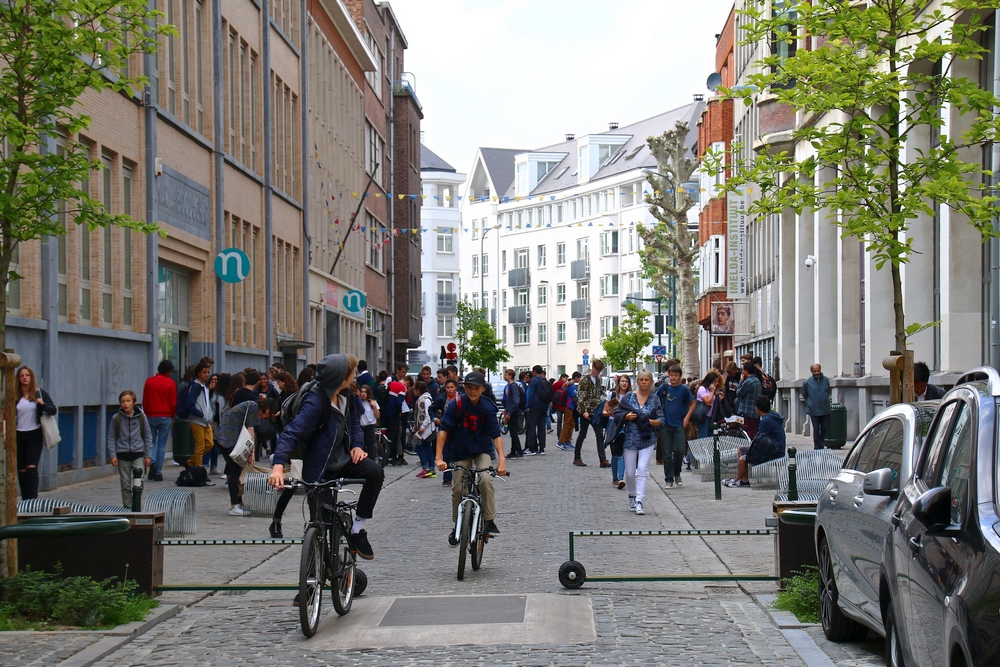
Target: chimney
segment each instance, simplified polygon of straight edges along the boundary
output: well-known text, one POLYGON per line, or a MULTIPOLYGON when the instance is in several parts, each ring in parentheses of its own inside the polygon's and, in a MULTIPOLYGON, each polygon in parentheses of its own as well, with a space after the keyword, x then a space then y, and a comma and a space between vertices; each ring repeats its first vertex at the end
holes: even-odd
POLYGON ((619 128, 619 124, 616 122, 610 122, 609 125, 609 131, 615 131, 619 128))
POLYGON ((421 130, 420 133, 420 143, 423 145, 425 142, 425 131, 421 130))
POLYGON ((571 141, 575 140, 575 134, 566 133, 565 138, 566 141, 571 141))
POLYGON ((704 95, 699 93, 693 94, 693 98, 695 102, 703 101, 704 99, 704 95))

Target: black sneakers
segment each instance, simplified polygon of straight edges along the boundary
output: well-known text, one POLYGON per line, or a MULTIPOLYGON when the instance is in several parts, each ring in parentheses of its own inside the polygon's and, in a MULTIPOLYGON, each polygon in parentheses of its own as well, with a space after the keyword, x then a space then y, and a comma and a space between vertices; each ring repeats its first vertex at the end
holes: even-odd
POLYGON ((272 538, 279 539, 283 538, 281 523, 276 521, 272 521, 272 523, 269 527, 269 533, 272 538))
POLYGON ((458 546, 459 542, 456 538, 454 528, 448 532, 448 542, 449 546, 454 548, 458 546))
POLYGON ((493 520, 487 520, 485 528, 485 533, 494 536, 499 534, 500 532, 493 520))
POLYGON ((357 533, 353 533, 348 536, 348 542, 352 548, 354 548, 358 556, 366 560, 370 560, 374 559, 374 554, 368 539, 366 530, 361 530, 357 533))

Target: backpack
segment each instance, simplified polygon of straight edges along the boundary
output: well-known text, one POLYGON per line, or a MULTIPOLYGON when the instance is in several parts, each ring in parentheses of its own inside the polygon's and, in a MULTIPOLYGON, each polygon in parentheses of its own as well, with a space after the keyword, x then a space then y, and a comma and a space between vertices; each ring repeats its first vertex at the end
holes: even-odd
MULTIPOLYGON (((120 436, 121 413, 119 412, 114 415, 112 423, 113 429, 116 439, 120 436)), ((140 435, 144 441, 146 437, 146 419, 142 418, 140 420, 140 435)))
POLYGON ((777 391, 776 384, 773 378, 765 373, 761 373, 762 393, 773 401, 777 391))
MULTIPOLYGON (((288 426, 298 413, 306 395, 311 392, 316 393, 324 397, 319 389, 318 380, 313 379, 304 384, 293 394, 285 399, 282 403, 280 409, 280 419, 283 428, 288 426)), ((329 405, 329 401, 324 401, 325 405, 329 405)))
POLYGON ((176 485, 183 487, 202 487, 209 486, 207 481, 208 474, 205 468, 201 466, 196 466, 182 470, 176 481, 176 485))
POLYGON ((552 384, 544 376, 538 386, 538 394, 537 399, 543 404, 548 404, 552 402, 554 396, 554 392, 552 388, 552 384))
POLYGON ((519 392, 518 407, 518 412, 524 413, 526 409, 526 389, 519 381, 514 383, 517 387, 519 392))
POLYGON ((180 388, 179 387, 176 409, 176 417, 180 419, 189 419, 189 414, 187 401, 190 391, 191 383, 189 383, 180 388))
POLYGON ((553 392, 553 397, 551 401, 551 404, 554 409, 561 410, 566 408, 568 401, 568 392, 563 387, 553 392))

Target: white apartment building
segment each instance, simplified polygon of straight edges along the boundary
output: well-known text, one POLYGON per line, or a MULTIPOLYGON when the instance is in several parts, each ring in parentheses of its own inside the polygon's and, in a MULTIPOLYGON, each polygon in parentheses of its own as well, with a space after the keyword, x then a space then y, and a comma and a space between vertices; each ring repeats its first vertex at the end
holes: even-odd
POLYGON ((664 298, 659 321, 655 295, 642 275, 643 271, 638 253, 642 243, 635 225, 655 223, 642 197, 651 189, 642 170, 657 168, 645 140, 673 127, 678 120, 688 122, 692 149, 697 138, 696 124, 705 103, 699 101, 622 128, 612 122, 607 132, 567 137, 563 142, 535 150, 479 148, 461 201, 462 239, 460 294, 476 307, 486 306, 500 338, 513 357, 505 366, 520 369, 541 364, 549 374, 584 372, 593 358, 603 356, 602 341, 618 327, 626 297, 648 299, 638 303, 654 314, 649 323, 664 345, 670 346, 666 326, 670 304, 664 298))
POLYGON ((421 209, 421 230, 424 241, 421 245, 422 297, 421 307, 422 327, 420 348, 410 351, 409 362, 414 373, 424 365, 430 365, 434 370, 443 366, 441 348, 454 341, 455 316, 457 304, 460 266, 461 212, 459 208, 459 194, 466 177, 425 146, 421 144, 421 174, 424 199, 421 209))

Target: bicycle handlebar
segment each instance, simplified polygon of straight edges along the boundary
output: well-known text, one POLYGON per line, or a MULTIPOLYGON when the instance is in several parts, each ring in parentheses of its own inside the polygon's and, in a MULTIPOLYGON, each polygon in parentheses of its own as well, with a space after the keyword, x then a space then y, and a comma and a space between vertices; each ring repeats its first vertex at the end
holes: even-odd
MULTIPOLYGON (((456 470, 461 470, 473 473, 488 473, 493 477, 498 477, 499 475, 497 471, 492 466, 484 469, 469 468, 464 466, 453 465, 442 472, 453 472, 456 470)), ((506 470, 505 476, 510 476, 510 472, 506 470)))
POLYGON ((286 478, 286 486, 308 488, 324 488, 332 486, 339 488, 346 485, 357 484, 363 485, 366 481, 365 479, 353 478, 341 478, 317 482, 306 482, 300 479, 286 478))

